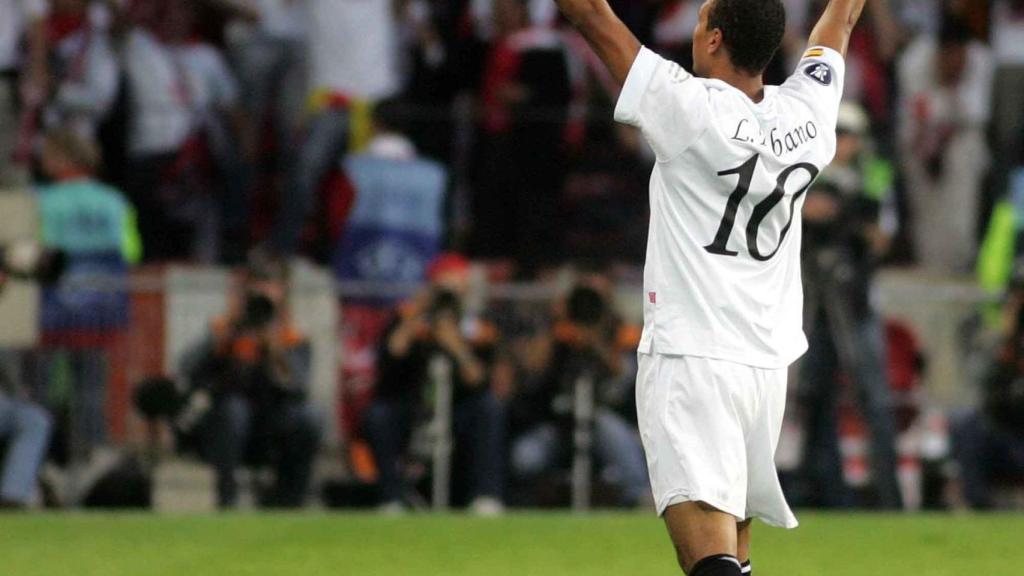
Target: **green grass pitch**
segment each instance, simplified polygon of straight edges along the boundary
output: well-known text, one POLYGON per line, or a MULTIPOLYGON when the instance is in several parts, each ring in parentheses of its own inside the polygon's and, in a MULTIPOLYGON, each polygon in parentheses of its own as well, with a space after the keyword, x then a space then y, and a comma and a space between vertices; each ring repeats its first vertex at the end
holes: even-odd
MULTIPOLYGON (((202 516, 120 515, 0 515, 0 575, 33 576, 222 576, 239 575, 508 576, 641 576, 678 574, 664 529, 654 516, 637 514, 597 514, 581 516, 553 513, 514 514, 496 519, 425 515, 390 518, 356 514, 253 514, 202 516)), ((894 574, 1015 576, 1024 574, 1024 515, 927 515, 803 514, 801 527, 793 532, 756 526, 753 559, 757 576, 869 576, 894 574)))

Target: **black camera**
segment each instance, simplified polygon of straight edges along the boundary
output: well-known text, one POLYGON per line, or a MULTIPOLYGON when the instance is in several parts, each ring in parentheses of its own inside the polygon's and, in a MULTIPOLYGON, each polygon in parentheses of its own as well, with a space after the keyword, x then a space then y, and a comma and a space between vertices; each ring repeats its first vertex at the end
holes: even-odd
POLYGON ((462 313, 462 306, 460 298, 455 292, 444 289, 439 289, 434 292, 428 311, 431 321, 443 316, 451 316, 457 319, 461 317, 462 313))
POLYGON ((569 321, 579 326, 592 327, 599 326, 606 318, 608 311, 604 296, 596 290, 587 286, 577 286, 570 293, 567 298, 566 308, 569 321))
POLYGON ((250 291, 246 296, 242 317, 240 323, 240 328, 244 330, 262 330, 269 326, 274 320, 277 314, 277 307, 273 300, 266 295, 255 291, 250 291))
POLYGON ((63 251, 48 248, 35 241, 20 241, 6 246, 0 246, 0 272, 14 278, 39 282, 45 284, 51 284, 59 280, 66 267, 66 257, 63 251))

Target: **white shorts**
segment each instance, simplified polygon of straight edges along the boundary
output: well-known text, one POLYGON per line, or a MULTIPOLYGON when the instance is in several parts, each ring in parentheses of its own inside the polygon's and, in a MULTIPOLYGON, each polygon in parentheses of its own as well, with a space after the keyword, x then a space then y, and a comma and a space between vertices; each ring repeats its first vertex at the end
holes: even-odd
POLYGON ((687 501, 704 502, 741 520, 756 517, 773 526, 793 528, 798 524, 783 495, 774 462, 786 401, 787 370, 757 368, 733 362, 699 357, 640 353, 636 394, 640 431, 647 458, 651 483, 658 514, 662 515, 669 506, 687 501))

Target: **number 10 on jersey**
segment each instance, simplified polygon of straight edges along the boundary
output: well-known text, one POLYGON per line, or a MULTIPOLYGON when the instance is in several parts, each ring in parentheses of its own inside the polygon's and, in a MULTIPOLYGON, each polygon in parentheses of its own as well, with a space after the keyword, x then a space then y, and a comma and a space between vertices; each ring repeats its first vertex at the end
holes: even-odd
MULTIPOLYGON (((795 204, 808 189, 819 173, 818 168, 810 163, 799 163, 788 167, 779 174, 774 191, 755 206, 746 227, 746 244, 750 256, 759 261, 767 261, 774 257, 780 248, 792 224, 795 204), (758 229, 766 217, 785 196, 785 186, 790 176, 799 169, 811 175, 808 183, 793 195, 790 202, 790 210, 787 222, 781 231, 778 243, 773 251, 764 255, 757 246, 758 229)), ((719 177, 738 176, 737 186, 728 199, 723 217, 713 242, 703 248, 709 253, 718 255, 734 257, 738 252, 729 250, 727 246, 734 227, 737 213, 740 203, 748 194, 760 156, 756 154, 739 167, 718 172, 719 177)))

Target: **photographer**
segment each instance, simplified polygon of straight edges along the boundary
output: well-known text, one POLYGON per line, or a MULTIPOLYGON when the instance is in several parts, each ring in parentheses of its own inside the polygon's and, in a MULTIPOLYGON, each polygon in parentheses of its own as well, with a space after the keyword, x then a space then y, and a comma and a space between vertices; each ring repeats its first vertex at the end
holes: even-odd
POLYGON ((981 407, 962 413, 952 419, 953 454, 961 468, 963 496, 972 508, 984 509, 992 507, 991 486, 999 481, 1024 482, 1024 287, 1019 270, 1006 307, 1008 333, 1003 346, 984 381, 981 407))
POLYGON ((469 460, 470 509, 476 513, 487 515, 500 513, 504 508, 501 499, 504 486, 503 453, 506 425, 506 408, 490 389, 490 373, 495 351, 496 335, 489 325, 465 315, 460 301, 467 288, 469 265, 461 256, 449 254, 441 256, 432 263, 428 273, 432 285, 401 307, 398 317, 383 335, 378 356, 378 376, 374 400, 365 416, 364 430, 377 463, 384 510, 401 510, 406 505, 401 460, 407 450, 412 429, 418 417, 425 411, 424 400, 430 364, 437 358, 446 358, 450 364, 454 390, 452 426, 456 449, 462 451, 469 460))
POLYGON ((888 229, 884 202, 890 190, 889 166, 870 155, 868 118, 861 107, 845 102, 838 113, 836 158, 812 187, 804 207, 804 242, 802 256, 805 299, 805 325, 809 346, 800 368, 799 399, 806 429, 804 456, 795 500, 803 499, 802 504, 827 507, 849 507, 856 503, 844 480, 839 438, 839 406, 843 388, 840 372, 849 378, 861 413, 870 432, 873 482, 878 494, 877 503, 882 508, 899 509, 901 500, 896 472, 896 432, 892 412, 890 385, 887 377, 883 326, 869 299, 876 264, 887 251, 892 231, 888 229))
POLYGON ((190 406, 212 405, 198 427, 199 452, 216 467, 218 503, 221 508, 235 507, 238 497, 236 470, 243 465, 272 466, 276 474, 275 483, 260 499, 261 504, 276 507, 299 507, 304 503, 309 487, 313 461, 319 445, 320 423, 306 397, 311 368, 311 349, 306 339, 292 324, 286 305, 287 281, 284 265, 276 262, 253 261, 247 270, 227 316, 214 320, 209 336, 186 355, 182 372, 189 380, 191 392, 190 406))
POLYGON ((561 317, 539 348, 538 365, 526 369, 532 376, 526 377, 514 401, 513 420, 520 433, 512 445, 512 469, 519 483, 530 484, 551 470, 564 468, 572 456, 574 413, 574 385, 580 377, 589 377, 595 386, 595 407, 592 419, 593 451, 601 468, 601 477, 618 490, 619 502, 626 506, 639 506, 651 500, 644 454, 636 428, 623 414, 636 412, 633 404, 635 368, 627 365, 627 359, 634 357, 639 338, 636 330, 618 320, 609 308, 605 279, 599 276, 588 282, 579 283, 567 296, 561 317))
MULTIPOLYGON (((21 509, 27 506, 35 491, 37 474, 47 452, 52 425, 52 418, 42 407, 18 395, 17 387, 19 378, 15 375, 17 358, 7 358, 6 353, 0 352, 0 368, 4 369, 0 376, 0 453, 5 453, 0 462, 0 509, 21 509)), ((2 292, 7 276, 0 271, 0 292, 2 292)))

